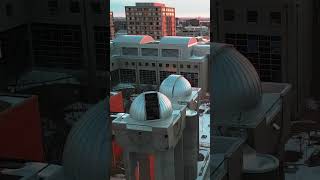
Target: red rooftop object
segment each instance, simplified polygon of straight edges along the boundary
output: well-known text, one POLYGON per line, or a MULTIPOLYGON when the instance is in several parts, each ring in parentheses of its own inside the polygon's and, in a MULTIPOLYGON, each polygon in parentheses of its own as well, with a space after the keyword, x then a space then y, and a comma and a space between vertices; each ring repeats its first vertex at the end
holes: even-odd
POLYGON ((110 98, 110 113, 124 113, 125 111, 124 107, 123 98, 122 92, 112 92, 110 98))
POLYGON ((44 153, 41 124, 40 115, 38 107, 38 100, 37 96, 32 96, 4 95, 0 94, 0 159, 12 159, 33 161, 44 162, 44 153))

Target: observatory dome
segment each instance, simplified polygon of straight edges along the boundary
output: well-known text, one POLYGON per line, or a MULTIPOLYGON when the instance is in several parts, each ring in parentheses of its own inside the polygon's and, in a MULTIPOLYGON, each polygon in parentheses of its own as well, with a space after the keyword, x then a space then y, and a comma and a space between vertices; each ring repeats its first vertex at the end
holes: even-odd
POLYGON ((239 112, 246 111, 255 107, 261 100, 262 95, 262 91, 260 79, 253 65, 249 61, 248 59, 241 54, 234 48, 231 46, 224 46, 220 45, 213 45, 213 48, 215 48, 212 66, 212 90, 213 106, 214 112, 239 112))
POLYGON ((106 100, 99 103, 87 111, 81 118, 73 127, 68 136, 63 155, 63 165, 66 178, 72 180, 86 180, 90 179, 99 180, 103 180, 108 179, 110 174, 108 166, 111 161, 111 149, 108 147, 111 147, 111 137, 110 133, 111 129, 110 121, 107 120, 107 116, 109 109, 109 102, 110 101, 106 100))
POLYGON ((150 120, 162 119, 166 119, 170 117, 171 116, 173 112, 173 108, 170 100, 163 94, 159 92, 151 91, 150 92, 146 92, 141 94, 135 98, 131 105, 130 110, 130 115, 132 119, 143 121, 150 120), (148 112, 152 113, 153 117, 155 116, 159 116, 154 118, 150 118, 150 116, 148 112))
POLYGON ((170 75, 161 83, 160 88, 160 92, 170 98, 186 97, 190 95, 191 95, 192 91, 191 85, 187 79, 186 79, 181 75, 170 75))

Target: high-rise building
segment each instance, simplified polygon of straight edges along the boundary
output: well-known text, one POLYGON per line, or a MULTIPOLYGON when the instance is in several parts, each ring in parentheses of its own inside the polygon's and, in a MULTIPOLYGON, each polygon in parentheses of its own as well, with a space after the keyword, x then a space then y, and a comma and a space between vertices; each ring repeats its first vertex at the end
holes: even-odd
POLYGON ((127 31, 129 35, 149 35, 155 39, 159 39, 163 36, 175 36, 176 34, 175 12, 175 8, 165 6, 165 4, 159 3, 136 3, 136 6, 126 6, 125 9, 127 24, 127 31))
MULTIPOLYGON (((105 49, 109 46, 108 23, 108 19, 106 16, 108 2, 104 0, 49 0, 45 1, 41 0, 32 0, 28 1, 22 0, 16 0, 12 1, 0 1, 0 37, 2 57, 0 60, 0 72, 3 68, 9 73, 11 73, 14 79, 23 71, 37 68, 50 71, 61 71, 76 75, 85 80, 84 84, 88 84, 94 90, 96 85, 107 85, 104 83, 97 83, 100 78, 103 79, 107 70, 109 70, 108 53, 105 49)), ((95 91, 91 94, 97 94, 95 91)), ((8 79, 10 74, 7 74, 8 79)))
POLYGON ((263 1, 247 0, 243 1, 225 0, 216 0, 212 3, 214 7, 212 15, 214 19, 213 32, 215 41, 232 44, 243 54, 250 60, 255 67, 262 81, 287 82, 293 85, 293 107, 298 116, 303 112, 303 106, 305 98, 309 96, 311 83, 312 43, 313 0, 275 0, 263 1))
POLYGON ((115 28, 114 23, 113 12, 111 12, 109 13, 110 19, 110 23, 109 21, 110 27, 110 39, 114 39, 115 35, 115 28))

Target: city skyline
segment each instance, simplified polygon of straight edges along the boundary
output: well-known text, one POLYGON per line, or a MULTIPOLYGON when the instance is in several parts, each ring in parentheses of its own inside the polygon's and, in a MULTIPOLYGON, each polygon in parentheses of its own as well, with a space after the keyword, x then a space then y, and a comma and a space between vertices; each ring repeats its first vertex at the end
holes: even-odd
POLYGON ((176 17, 210 17, 210 0, 201 0, 201 4, 200 2, 196 0, 184 0, 120 0, 122 1, 114 0, 110 0, 110 11, 112 11, 114 15, 114 17, 125 17, 125 6, 130 6, 135 5, 136 2, 154 2, 163 3, 170 7, 174 7, 176 12, 176 17), (187 2, 188 6, 184 6, 187 2), (194 8, 197 7, 199 8, 194 8))

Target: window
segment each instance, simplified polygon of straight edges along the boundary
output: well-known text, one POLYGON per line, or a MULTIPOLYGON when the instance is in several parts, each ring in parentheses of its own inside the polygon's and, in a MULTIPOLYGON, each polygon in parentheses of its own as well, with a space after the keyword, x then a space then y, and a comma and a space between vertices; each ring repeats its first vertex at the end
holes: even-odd
POLYGON ((58 7, 58 1, 56 0, 48 0, 48 10, 50 15, 55 15, 57 13, 58 7))
POLYGON ((110 74, 111 78, 111 85, 114 86, 118 84, 119 82, 119 70, 114 70, 113 72, 112 70, 110 74))
POLYGON ((135 66, 135 62, 130 63, 133 65, 131 66, 135 66))
POLYGON ((136 81, 136 74, 134 69, 120 69, 120 81, 123 83, 135 83, 136 81))
POLYGON ((9 17, 13 15, 13 9, 12 4, 8 4, 10 3, 6 4, 5 9, 6 7, 6 15, 9 17))
POLYGON ((258 12, 256 11, 247 11, 247 23, 257 23, 258 19, 258 12))
POLYGON ((141 51, 141 55, 144 56, 158 56, 158 49, 150 48, 142 48, 141 51))
POLYGON ((162 67, 162 64, 160 62, 159 67, 162 67))
POLYGON ((191 68, 191 65, 187 65, 187 68, 191 68))
POLYGON ((162 49, 162 56, 165 57, 179 57, 179 50, 177 49, 162 49))
POLYGON ((145 62, 145 66, 148 66, 150 64, 146 63, 145 62))
POLYGON ((184 67, 183 64, 180 64, 180 68, 183 68, 184 67))
POLYGON ((194 65, 194 68, 197 69, 198 67, 198 65, 194 65))
POLYGON ((172 74, 176 74, 176 72, 174 71, 170 72, 172 71, 159 71, 160 82, 161 82, 165 79, 170 75, 172 74))
POLYGON ((270 14, 271 24, 276 25, 280 25, 281 23, 281 13, 279 12, 271 12, 270 14))
POLYGON ((227 9, 225 10, 224 11, 224 21, 234 21, 235 17, 235 11, 233 10, 227 9))
POLYGON ((140 65, 138 66, 142 66, 142 63, 141 62, 137 63, 140 65))
POLYGON ((131 55, 138 56, 138 48, 133 48, 123 47, 122 50, 122 55, 131 55))
POLYGON ((127 62, 125 62, 125 65, 128 66, 130 64, 127 62))
POLYGON ((156 71, 148 70, 142 70, 138 71, 140 72, 140 83, 143 84, 147 84, 156 85, 156 71))
POLYGON ((92 1, 91 4, 92 11, 96 13, 97 14, 102 14, 103 12, 102 3, 98 1, 92 1))
POLYGON ((70 12, 73 13, 80 13, 80 4, 79 0, 70 0, 70 12))
POLYGON ((169 64, 166 64, 166 67, 169 67, 169 64))
POLYGON ((112 63, 112 66, 114 66, 114 63, 112 63))
POLYGON ((176 68, 176 64, 173 64, 173 68, 176 68))
POLYGON ((152 66, 155 67, 155 63, 152 63, 152 66))

